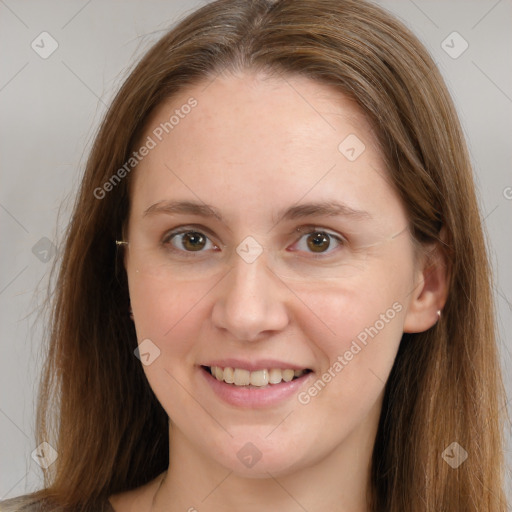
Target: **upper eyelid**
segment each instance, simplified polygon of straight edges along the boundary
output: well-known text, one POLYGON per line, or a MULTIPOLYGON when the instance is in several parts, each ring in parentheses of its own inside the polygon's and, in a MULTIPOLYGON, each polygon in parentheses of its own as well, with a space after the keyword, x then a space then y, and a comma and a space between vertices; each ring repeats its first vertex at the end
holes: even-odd
POLYGON ((302 229, 306 230, 306 234, 312 231, 324 232, 328 234, 342 238, 344 240, 348 239, 347 238, 346 236, 340 233, 335 230, 329 228, 323 227, 317 224, 307 224, 309 225, 304 225, 294 230, 300 233, 302 229))
POLYGON ((173 235, 182 234, 188 232, 197 232, 207 234, 211 237, 216 237, 215 233, 210 229, 203 226, 193 225, 185 225, 174 228, 165 232, 162 239, 168 238, 173 235))

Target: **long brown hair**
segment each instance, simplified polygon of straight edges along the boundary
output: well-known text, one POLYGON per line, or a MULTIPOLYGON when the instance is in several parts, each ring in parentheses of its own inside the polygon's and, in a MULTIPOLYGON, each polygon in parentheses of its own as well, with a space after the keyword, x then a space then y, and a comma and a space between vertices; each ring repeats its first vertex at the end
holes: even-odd
POLYGON ((60 455, 46 475, 46 488, 34 495, 61 510, 99 510, 108 496, 146 483, 168 468, 168 418, 149 387, 139 360, 132 354, 138 343, 129 314, 128 282, 113 241, 120 238, 130 207, 128 185, 136 168, 98 200, 96 193, 130 157, 153 109, 188 85, 212 79, 222 71, 257 69, 280 75, 301 75, 333 87, 357 102, 375 130, 393 184, 406 207, 415 241, 438 241, 441 228, 445 234, 443 247, 450 269, 449 294, 440 322, 427 332, 404 335, 388 381, 373 455, 369 499, 369 511, 416 511, 505 512, 506 504, 503 488, 505 403, 496 343, 490 273, 469 158, 460 124, 445 84, 431 57, 413 34, 383 9, 361 0, 222 0, 208 4, 187 17, 153 46, 129 76, 110 107, 95 139, 66 235, 52 306, 48 353, 38 404, 38 442, 49 441, 60 455), (442 452, 455 441, 469 454, 467 460, 455 470, 443 460, 442 452))

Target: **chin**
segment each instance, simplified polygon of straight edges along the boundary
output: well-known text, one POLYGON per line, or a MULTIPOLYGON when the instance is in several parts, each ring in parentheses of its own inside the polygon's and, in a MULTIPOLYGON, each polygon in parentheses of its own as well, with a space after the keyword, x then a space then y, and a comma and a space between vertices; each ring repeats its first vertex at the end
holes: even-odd
POLYGON ((241 477, 261 479, 265 478, 281 476, 285 476, 297 470, 306 464, 303 453, 298 453, 296 441, 288 446, 284 442, 270 443, 263 438, 257 439, 253 437, 253 441, 248 440, 247 435, 243 441, 239 440, 230 446, 225 446, 223 451, 212 454, 216 461, 230 471, 241 477))

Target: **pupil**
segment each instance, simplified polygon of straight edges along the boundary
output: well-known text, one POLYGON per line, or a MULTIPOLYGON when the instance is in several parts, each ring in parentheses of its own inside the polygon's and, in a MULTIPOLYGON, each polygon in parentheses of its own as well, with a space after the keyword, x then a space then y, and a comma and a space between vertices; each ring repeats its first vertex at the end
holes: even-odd
POLYGON ((316 252, 322 252, 322 249, 327 249, 329 246, 330 242, 328 237, 326 234, 318 232, 319 233, 315 233, 313 238, 310 238, 310 240, 313 240, 313 245, 310 245, 310 249, 311 249, 316 252), (321 247, 321 245, 327 243, 326 247, 321 247))
POLYGON ((204 238, 200 233, 194 232, 190 232, 185 234, 184 243, 185 247, 190 248, 193 250, 197 250, 202 248, 205 244, 204 238), (189 245, 190 242, 193 245, 189 245), (199 245, 195 245, 199 243, 199 245))

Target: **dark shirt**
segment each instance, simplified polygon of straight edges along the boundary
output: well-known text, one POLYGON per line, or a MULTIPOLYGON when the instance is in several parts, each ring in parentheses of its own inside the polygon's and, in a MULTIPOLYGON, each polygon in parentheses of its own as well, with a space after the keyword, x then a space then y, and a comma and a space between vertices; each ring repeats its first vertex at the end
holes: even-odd
MULTIPOLYGON (((0 502, 0 512, 51 512, 57 509, 50 507, 40 501, 36 501, 28 495, 24 496, 21 496, 3 501, 0 502)), ((107 499, 96 510, 92 510, 89 512, 115 512, 107 499)), ((59 509, 59 512, 64 512, 59 509)), ((71 510, 65 512, 72 512, 71 510)))

